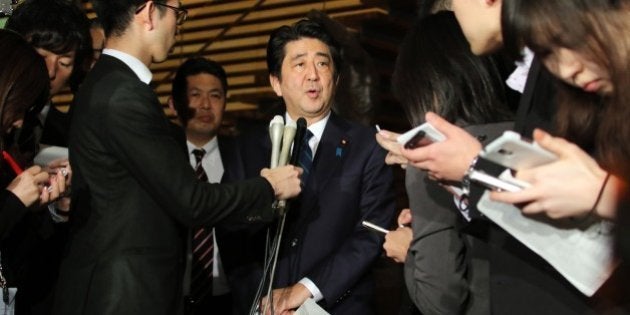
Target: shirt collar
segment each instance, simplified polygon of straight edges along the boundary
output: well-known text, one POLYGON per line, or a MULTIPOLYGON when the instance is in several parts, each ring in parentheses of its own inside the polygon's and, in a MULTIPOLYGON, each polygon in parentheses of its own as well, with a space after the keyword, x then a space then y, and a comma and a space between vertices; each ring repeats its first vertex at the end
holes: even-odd
POLYGON ((521 93, 523 93, 524 89, 527 79, 532 61, 534 57, 534 53, 526 47, 522 50, 523 56, 522 61, 515 62, 516 68, 508 78, 505 83, 512 89, 521 93))
MULTIPOLYGON (((321 139, 326 125, 330 117, 331 113, 330 110, 327 115, 322 119, 315 123, 307 127, 312 132, 314 136, 317 140, 318 143, 320 139, 321 139)), ((291 121, 293 121, 288 113, 285 112, 285 119, 286 123, 285 124, 291 121)))
POLYGON ((188 153, 191 154, 194 149, 202 149, 206 151, 206 156, 210 155, 214 150, 218 149, 218 140, 216 136, 214 138, 202 146, 198 147, 187 140, 188 153))
POLYGON ((141 81, 148 85, 152 78, 152 74, 149 68, 137 58, 129 54, 113 49, 107 48, 103 50, 102 54, 111 56, 122 61, 124 63, 136 74, 141 81))

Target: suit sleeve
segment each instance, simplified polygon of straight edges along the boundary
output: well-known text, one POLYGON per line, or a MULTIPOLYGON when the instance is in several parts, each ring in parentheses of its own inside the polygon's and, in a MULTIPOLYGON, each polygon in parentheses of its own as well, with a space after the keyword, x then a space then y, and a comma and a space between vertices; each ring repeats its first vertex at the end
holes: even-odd
POLYGON ((227 218, 241 217, 248 221, 267 219, 262 217, 272 213, 258 212, 269 208, 273 198, 273 188, 264 178, 259 177, 231 185, 221 185, 198 182, 190 165, 173 136, 167 120, 150 87, 140 84, 123 85, 115 91, 108 103, 109 108, 104 113, 104 125, 106 129, 108 148, 131 174, 134 180, 163 206, 175 219, 188 226, 197 225, 211 225, 227 218))
POLYGON ((412 223, 413 237, 405 264, 405 281, 410 297, 422 314, 459 314, 464 311, 469 293, 466 275, 465 243, 461 235, 458 231, 459 214, 453 209, 455 207, 452 195, 433 181, 429 180, 422 172, 410 166, 407 170, 406 177, 407 188, 413 219, 412 223))
MULTIPOLYGON (((384 163, 386 153, 376 143, 372 134, 356 144, 367 148, 361 153, 365 157, 362 162, 355 158, 347 159, 347 163, 362 163, 361 173, 357 182, 342 186, 358 186, 356 209, 340 209, 340 211, 357 211, 357 219, 352 229, 340 244, 336 251, 318 264, 311 271, 307 273, 307 277, 316 284, 323 296, 326 306, 332 306, 341 301, 346 295, 351 294, 352 288, 364 277, 369 273, 369 269, 380 253, 384 237, 362 226, 361 221, 367 220, 381 226, 390 226, 395 212, 395 207, 393 185, 393 176, 391 168, 384 163)), ((340 202, 337 198, 335 202, 340 202)))

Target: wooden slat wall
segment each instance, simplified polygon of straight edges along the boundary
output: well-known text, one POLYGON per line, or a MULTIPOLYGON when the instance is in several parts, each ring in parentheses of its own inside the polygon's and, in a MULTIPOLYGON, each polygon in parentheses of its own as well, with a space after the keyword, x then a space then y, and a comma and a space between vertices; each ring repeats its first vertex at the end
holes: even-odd
MULTIPOLYGON (((352 26, 352 21, 359 21, 364 18, 387 14, 382 5, 375 5, 378 1, 346 0, 313 1, 285 0, 212 1, 207 0, 182 0, 182 6, 189 10, 189 17, 180 30, 177 42, 168 60, 151 66, 154 77, 153 82, 161 102, 165 105, 170 94, 172 78, 178 66, 187 58, 194 55, 201 55, 221 63, 228 74, 229 93, 227 111, 255 111, 261 101, 275 97, 268 83, 265 56, 265 49, 269 34, 274 29, 282 25, 292 23, 304 17, 310 10, 320 10, 332 17, 347 21, 346 25, 352 26)), ((53 102, 64 107, 71 103, 72 95, 68 92, 55 97, 53 102)), ((88 16, 94 16, 91 6, 88 2, 85 6, 88 16)), ((165 106, 166 113, 172 117, 170 110, 165 106)))

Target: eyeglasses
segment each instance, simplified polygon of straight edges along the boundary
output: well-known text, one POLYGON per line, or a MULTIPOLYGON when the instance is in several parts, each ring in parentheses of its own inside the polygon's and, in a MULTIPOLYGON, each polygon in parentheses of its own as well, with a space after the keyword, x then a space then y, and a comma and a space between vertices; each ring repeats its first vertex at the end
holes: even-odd
MULTIPOLYGON (((186 9, 179 7, 175 7, 164 3, 156 2, 152 2, 156 5, 158 5, 174 10, 176 15, 176 21, 177 25, 182 25, 186 20, 188 16, 188 12, 186 9)), ((138 8, 135 13, 137 14, 141 11, 146 7, 146 2, 139 7, 138 8)))

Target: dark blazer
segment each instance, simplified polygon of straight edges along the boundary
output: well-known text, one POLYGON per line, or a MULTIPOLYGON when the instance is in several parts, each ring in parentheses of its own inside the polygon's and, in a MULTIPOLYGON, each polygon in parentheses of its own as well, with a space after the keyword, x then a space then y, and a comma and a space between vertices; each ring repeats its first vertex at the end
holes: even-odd
MULTIPOLYGON (((392 169, 384 163, 386 152, 379 147, 375 140, 374 130, 342 119, 333 113, 330 117, 318 146, 310 176, 299 199, 293 202, 288 213, 275 278, 274 288, 292 286, 304 277, 308 277, 322 292, 324 299, 320 304, 328 311, 334 314, 372 314, 371 301, 374 283, 369 275, 371 266, 381 252, 383 236, 362 227, 361 220, 367 220, 384 227, 390 226, 395 211, 392 169)), ((246 174, 254 174, 261 168, 269 165, 270 140, 266 130, 250 138, 244 144, 243 151, 246 174)), ((255 280, 249 282, 257 283, 260 279, 257 269, 249 272, 255 280)), ((252 303, 249 296, 244 303, 252 303)))
MULTIPOLYGON (((412 167, 408 167, 405 176, 406 188, 412 215, 413 237, 405 264, 405 281, 411 299, 422 314, 489 314, 488 292, 489 288, 488 267, 484 244, 460 231, 466 222, 455 204, 453 196, 436 182, 429 179, 424 172, 412 167)), ((513 122, 504 122, 480 125, 468 126, 465 129, 485 144, 513 126, 513 122)))
POLYGON ((72 232, 67 255, 62 264, 54 309, 54 314, 177 314, 182 312, 182 280, 187 227, 197 224, 212 225, 225 219, 258 220, 270 215, 269 211, 261 212, 273 200, 273 191, 269 183, 260 177, 234 185, 218 185, 198 182, 186 156, 181 151, 181 146, 174 138, 168 121, 156 96, 148 85, 140 81, 133 71, 120 60, 104 54, 87 76, 76 97, 69 139, 70 161, 73 166, 72 214, 71 218, 72 232))
MULTIPOLYGON (((589 311, 591 307, 587 298, 578 291, 545 261, 495 224, 482 217, 477 217, 466 227, 466 231, 489 245, 487 255, 490 271, 490 305, 493 314, 581 314, 589 311)), ((552 132, 553 118, 555 111, 553 77, 541 64, 536 57, 532 63, 524 91, 519 104, 514 130, 529 138, 534 128, 541 128, 552 132)), ((486 161, 481 161, 479 167, 497 176, 503 169, 492 165, 486 161)), ((472 191, 471 205, 475 205, 484 189, 478 187, 472 191)))

